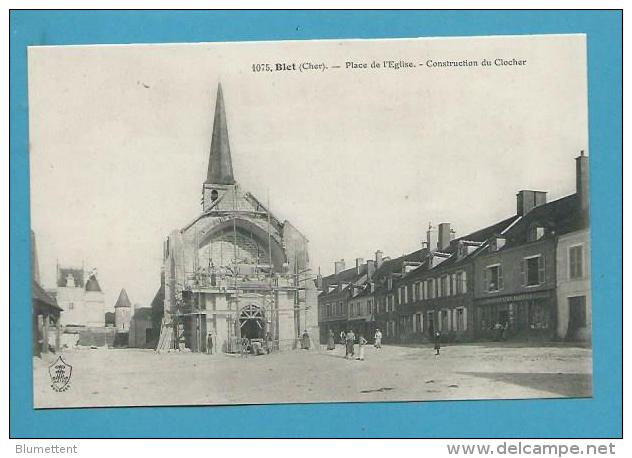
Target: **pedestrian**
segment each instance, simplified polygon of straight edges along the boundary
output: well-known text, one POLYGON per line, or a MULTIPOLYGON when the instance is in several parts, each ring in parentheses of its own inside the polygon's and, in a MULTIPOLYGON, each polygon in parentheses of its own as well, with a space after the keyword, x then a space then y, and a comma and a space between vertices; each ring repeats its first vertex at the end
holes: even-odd
POLYGON ((441 349, 440 343, 440 339, 441 335, 439 331, 436 331, 434 334, 434 346, 435 352, 436 350, 435 356, 438 356, 440 353, 440 347, 441 349))
POLYGON ((213 353, 213 338, 212 333, 209 332, 207 336, 207 346, 206 350, 207 354, 212 355, 213 353))
POLYGON ((302 336, 302 340, 301 347, 302 349, 309 350, 311 346, 310 339, 310 337, 306 329, 304 332, 302 336))
POLYGON ((347 332, 346 337, 346 354, 348 358, 353 358, 355 353, 354 352, 355 335, 353 331, 351 329, 347 332))
POLYGON ((494 340, 496 341, 500 341, 502 338, 503 329, 503 325, 499 322, 495 322, 497 323, 494 326, 494 340))
POLYGON ((376 349, 381 349, 382 347, 382 334, 379 328, 377 328, 374 337, 374 345, 376 349))
POLYGON ((330 328, 329 332, 327 344, 327 350, 335 350, 335 345, 334 334, 332 330, 330 328))
POLYGON ((343 346, 346 345, 346 334, 344 330, 343 329, 340 333, 340 337, 341 343, 343 346))
POLYGON ((266 342, 266 350, 268 354, 270 354, 272 350, 272 346, 273 344, 272 340, 272 336, 270 332, 266 332, 265 340, 266 342))
POLYGON ((241 340, 241 355, 242 357, 246 357, 248 356, 249 348, 249 339, 245 337, 244 336, 241 340))
POLYGON ((368 342, 367 341, 362 334, 360 334, 358 342, 359 342, 359 355, 358 360, 364 361, 364 356, 365 346, 368 342))

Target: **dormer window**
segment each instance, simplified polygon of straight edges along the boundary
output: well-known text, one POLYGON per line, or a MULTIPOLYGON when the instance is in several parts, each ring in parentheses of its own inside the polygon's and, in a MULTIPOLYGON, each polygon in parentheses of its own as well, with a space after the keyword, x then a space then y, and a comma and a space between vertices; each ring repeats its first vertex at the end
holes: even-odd
POLYGON ((457 257, 460 258, 465 257, 468 253, 467 254, 467 249, 463 242, 461 241, 459 241, 457 245, 457 257))
POLYGON ((490 241, 490 245, 491 251, 495 252, 498 251, 504 247, 506 242, 506 239, 501 237, 495 237, 490 241))
POLYGON ((211 195, 211 201, 214 202, 218 199, 219 195, 217 190, 213 189, 211 192, 210 197, 211 195))
POLYGON ((535 225, 530 228, 528 235, 528 241, 531 241, 530 242, 539 240, 544 237, 545 233, 545 228, 541 226, 537 225, 535 225))

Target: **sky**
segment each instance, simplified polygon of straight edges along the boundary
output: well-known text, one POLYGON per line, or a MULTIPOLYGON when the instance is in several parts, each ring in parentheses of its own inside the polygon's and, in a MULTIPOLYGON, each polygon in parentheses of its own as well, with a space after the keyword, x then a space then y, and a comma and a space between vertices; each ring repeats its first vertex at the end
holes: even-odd
POLYGON ((313 272, 332 273, 334 260, 345 259, 349 268, 357 257, 370 258, 378 248, 392 258, 420 248, 429 223, 450 222, 459 237, 516 213, 515 193, 523 188, 547 191, 549 201, 575 192, 574 161, 580 150, 588 151, 585 36, 581 35, 545 36, 195 44, 29 47, 29 106, 31 202, 31 225, 35 233, 43 286, 55 287, 55 264, 96 266, 108 309, 112 309, 121 288, 125 288, 132 302, 148 307, 159 286, 163 241, 172 230, 183 227, 201 212, 201 189, 206 176, 217 83, 223 87, 235 180, 264 202, 269 194, 271 211, 281 220, 290 220, 309 240, 313 272), (428 67, 428 61, 499 59, 527 60, 523 66, 428 67), (253 63, 308 63, 328 65, 328 70, 253 72, 253 63), (371 63, 389 60, 415 63, 412 69, 371 68, 371 63), (367 68, 346 68, 348 62, 367 64, 367 68))

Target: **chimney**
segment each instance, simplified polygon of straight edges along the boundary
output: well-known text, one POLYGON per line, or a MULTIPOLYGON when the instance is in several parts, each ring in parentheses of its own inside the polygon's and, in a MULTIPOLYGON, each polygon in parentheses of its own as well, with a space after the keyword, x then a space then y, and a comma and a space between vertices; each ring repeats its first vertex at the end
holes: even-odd
POLYGON ((377 250, 375 253, 375 261, 376 267, 378 270, 381 266, 383 261, 383 253, 381 250, 377 250))
POLYGON ((541 205, 546 204, 546 192, 541 191, 527 190, 521 190, 516 194, 517 200, 517 215, 524 216, 536 207, 541 205))
POLYGON ((356 258, 355 263, 356 261, 356 275, 360 275, 361 271, 361 268, 364 263, 364 259, 362 258, 356 258))
POLYGON ((370 280, 372 278, 374 274, 376 269, 375 266, 375 261, 373 260, 367 260, 367 276, 370 280))
POLYGON ((589 158, 585 154, 583 149, 575 160, 576 162, 576 191, 580 204, 582 215, 588 223, 589 211, 589 158))
POLYGON ((450 223, 440 223, 438 227, 438 241, 437 248, 439 251, 443 251, 449 247, 451 238, 450 223))
POLYGON ((345 263, 344 259, 339 260, 341 261, 335 261, 335 274, 337 275, 341 272, 345 270, 345 263))
POLYGON ((426 233, 426 241, 428 250, 432 251, 436 249, 438 245, 438 235, 437 230, 433 227, 431 223, 429 223, 427 232, 426 233))

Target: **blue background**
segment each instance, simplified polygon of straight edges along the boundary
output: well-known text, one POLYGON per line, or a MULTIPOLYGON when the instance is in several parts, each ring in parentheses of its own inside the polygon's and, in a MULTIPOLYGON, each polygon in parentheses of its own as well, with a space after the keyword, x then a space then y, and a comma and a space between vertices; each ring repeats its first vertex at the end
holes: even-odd
POLYGON ((614 437, 622 435, 622 32, 621 11, 445 11, 285 12, 261 11, 238 12, 188 11, 12 11, 10 23, 10 212, 10 331, 10 432, 12 437, 441 437, 614 437), (588 37, 590 144, 591 162, 594 385, 594 399, 353 404, 330 404, 206 407, 86 409, 38 411, 32 410, 32 385, 31 328, 27 71, 26 46, 37 45, 163 42, 189 42, 342 38, 375 38, 538 33, 586 33, 588 37))

